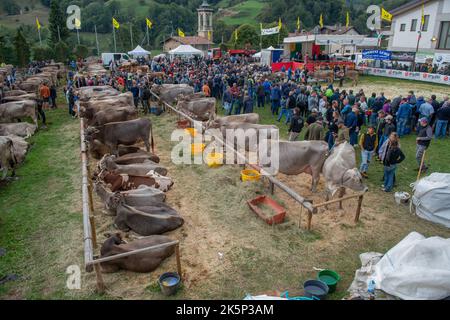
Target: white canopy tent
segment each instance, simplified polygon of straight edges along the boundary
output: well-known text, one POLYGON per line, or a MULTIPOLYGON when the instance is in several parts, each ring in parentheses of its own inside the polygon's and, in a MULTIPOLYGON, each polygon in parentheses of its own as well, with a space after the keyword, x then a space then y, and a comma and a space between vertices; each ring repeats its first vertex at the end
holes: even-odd
POLYGON ((140 46, 139 45, 133 50, 128 52, 128 54, 134 57, 143 57, 147 56, 151 54, 152 53, 144 49, 140 46))
POLYGON ((196 56, 203 56, 203 52, 202 51, 195 48, 190 45, 181 45, 174 49, 168 52, 172 59, 173 57, 178 56, 185 58, 190 58, 196 56))

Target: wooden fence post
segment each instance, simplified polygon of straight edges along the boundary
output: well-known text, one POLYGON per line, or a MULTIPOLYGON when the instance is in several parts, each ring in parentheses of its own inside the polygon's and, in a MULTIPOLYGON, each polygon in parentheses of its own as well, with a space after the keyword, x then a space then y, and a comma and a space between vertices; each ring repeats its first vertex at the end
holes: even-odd
POLYGON ((358 203, 355 217, 355 221, 353 222, 357 223, 359 221, 361 209, 362 208, 362 204, 364 196, 365 195, 361 195, 358 199, 358 203))
POLYGON ((96 281, 97 289, 98 293, 102 294, 105 292, 106 288, 105 284, 104 283, 99 264, 94 264, 94 267, 96 275, 96 281))
POLYGON ((180 279, 182 278, 182 274, 181 263, 180 254, 179 243, 175 245, 176 260, 177 264, 177 271, 180 277, 180 279))

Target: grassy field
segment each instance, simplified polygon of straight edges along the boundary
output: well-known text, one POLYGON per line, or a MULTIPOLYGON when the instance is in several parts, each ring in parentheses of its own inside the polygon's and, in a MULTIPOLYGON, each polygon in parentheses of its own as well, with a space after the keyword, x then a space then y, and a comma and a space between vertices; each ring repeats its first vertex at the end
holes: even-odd
MULTIPOLYGON (((356 226, 353 222, 355 203, 347 202, 342 211, 333 207, 316 215, 313 220, 313 230, 309 232, 296 228, 300 207, 279 190, 273 197, 288 210, 287 223, 270 228, 248 209, 247 200, 268 192, 265 183, 242 183, 239 179, 240 168, 231 165, 211 170, 205 166, 175 165, 170 161, 170 153, 176 142, 170 142, 170 136, 175 126, 176 116, 166 114, 159 117, 152 116, 156 142, 156 152, 176 183, 168 195, 167 203, 178 210, 185 220, 183 227, 167 235, 181 241, 183 276, 183 289, 173 298, 202 299, 242 299, 246 293, 259 294, 276 294, 288 290, 291 296, 299 294, 302 281, 315 277, 314 267, 335 269, 343 279, 332 299, 343 298, 353 278, 355 269, 360 268, 359 253, 371 251, 385 252, 413 230, 428 236, 450 237, 450 230, 410 215, 407 208, 396 206, 392 195, 379 191, 382 168, 378 163, 371 163, 369 185, 371 190, 365 199, 360 222, 356 226)), ((0 285, 0 299, 131 299, 163 299, 156 282, 158 276, 164 272, 176 270, 175 257, 168 258, 156 271, 149 274, 138 274, 127 272, 103 275, 108 291, 103 297, 95 294, 95 275, 82 272, 82 289, 74 291, 66 289, 66 268, 70 265, 82 265, 83 260, 79 146, 79 122, 68 117, 66 109, 48 112, 49 129, 40 132, 30 140, 32 147, 23 165, 18 171, 19 180, 0 186, 0 247, 6 249, 6 255, 0 257, 0 277, 7 274, 18 274, 20 279, 0 285)), ((415 180, 414 136, 404 138, 401 142, 407 158, 398 171, 398 190, 410 191, 409 184, 415 180)), ((431 171, 450 172, 449 151, 447 140, 437 142, 433 141, 428 154, 431 171)), ((323 193, 311 194, 309 190, 310 176, 302 175, 297 177, 282 176, 278 178, 301 194, 316 201, 323 201, 323 193)), ((104 233, 115 230, 110 216, 105 215, 101 202, 96 198, 96 225, 100 244, 104 239, 104 233)), ((402 91, 412 86, 409 82, 384 80, 377 91, 393 86, 402 91)), ((267 108, 259 110, 263 123, 276 123, 267 108)), ((364 88, 373 86, 374 78, 364 78, 360 86, 364 88)), ((287 126, 280 124, 282 135, 286 138, 287 126)), ((432 93, 445 89, 434 85, 432 93)), ((307 222, 303 214, 302 227, 307 222)), ((318 190, 323 191, 323 180, 318 190)))
POLYGON ((220 19, 226 24, 229 25, 239 25, 246 24, 259 25, 260 21, 257 20, 257 17, 260 13, 263 8, 266 4, 260 1, 251 0, 240 3, 232 7, 229 7, 229 1, 225 0, 218 4, 218 7, 226 8, 230 15, 227 15, 220 19))

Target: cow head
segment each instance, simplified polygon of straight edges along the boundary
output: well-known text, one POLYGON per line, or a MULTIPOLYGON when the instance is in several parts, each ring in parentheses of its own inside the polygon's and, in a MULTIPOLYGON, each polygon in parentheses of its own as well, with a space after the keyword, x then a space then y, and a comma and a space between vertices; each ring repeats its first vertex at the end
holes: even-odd
POLYGON ((364 192, 368 191, 368 187, 364 184, 362 175, 360 173, 357 168, 353 168, 355 169, 350 169, 345 172, 342 179, 342 186, 351 189, 355 191, 364 191, 364 192))
POLYGON ((218 129, 220 128, 220 124, 218 120, 219 119, 212 119, 214 120, 209 120, 206 124, 206 128, 209 129, 218 129))

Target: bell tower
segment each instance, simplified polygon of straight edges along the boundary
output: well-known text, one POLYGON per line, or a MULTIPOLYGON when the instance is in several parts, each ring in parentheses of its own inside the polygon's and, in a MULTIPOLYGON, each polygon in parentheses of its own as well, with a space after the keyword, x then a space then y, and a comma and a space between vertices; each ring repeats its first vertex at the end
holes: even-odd
POLYGON ((211 40, 212 42, 213 34, 213 9, 207 2, 207 0, 204 0, 200 7, 197 9, 198 15, 198 36, 203 38, 208 39, 208 32, 210 32, 211 36, 211 40))

